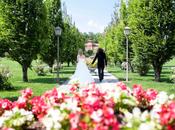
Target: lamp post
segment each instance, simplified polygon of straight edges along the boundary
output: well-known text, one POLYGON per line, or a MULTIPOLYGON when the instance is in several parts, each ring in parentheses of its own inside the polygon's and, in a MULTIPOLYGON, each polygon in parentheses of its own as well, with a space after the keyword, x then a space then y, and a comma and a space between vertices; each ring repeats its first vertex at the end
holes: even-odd
POLYGON ((128 36, 130 33, 130 28, 129 27, 125 27, 124 29, 124 33, 126 37, 126 82, 128 82, 128 69, 129 71, 128 66, 128 36))
POLYGON ((57 82, 59 85, 59 37, 61 34, 61 29, 58 25, 55 29, 55 34, 57 37, 57 82))

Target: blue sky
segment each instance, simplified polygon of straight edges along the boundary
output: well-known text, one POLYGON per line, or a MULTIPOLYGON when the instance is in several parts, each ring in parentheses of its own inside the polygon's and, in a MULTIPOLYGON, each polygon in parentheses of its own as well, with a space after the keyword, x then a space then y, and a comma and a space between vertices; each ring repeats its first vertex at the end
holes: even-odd
POLYGON ((111 20, 112 15, 114 10, 115 3, 117 3, 117 0, 62 0, 62 3, 65 2, 67 8, 67 12, 71 17, 72 15, 72 19, 75 23, 76 27, 78 27, 79 31, 84 32, 95 32, 93 33, 99 32, 103 32, 104 28, 108 25, 111 20))

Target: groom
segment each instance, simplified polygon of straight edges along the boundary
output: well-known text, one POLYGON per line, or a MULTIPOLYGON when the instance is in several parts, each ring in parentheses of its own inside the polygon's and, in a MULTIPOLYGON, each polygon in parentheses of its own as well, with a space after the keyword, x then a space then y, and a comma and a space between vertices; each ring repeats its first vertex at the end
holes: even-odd
POLYGON ((106 54, 104 52, 102 48, 99 48, 93 61, 92 63, 93 65, 97 58, 98 60, 97 66, 98 68, 98 72, 100 83, 103 79, 104 75, 104 71, 105 65, 107 66, 106 54))

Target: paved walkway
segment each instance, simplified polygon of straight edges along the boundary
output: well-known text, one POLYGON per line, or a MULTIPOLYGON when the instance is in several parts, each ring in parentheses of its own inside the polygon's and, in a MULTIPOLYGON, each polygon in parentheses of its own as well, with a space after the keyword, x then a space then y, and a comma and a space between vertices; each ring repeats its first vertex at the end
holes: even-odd
MULTIPOLYGON (((114 76, 110 73, 109 73, 106 71, 104 71, 104 78, 101 83, 100 81, 99 83, 99 79, 97 71, 96 71, 92 73, 91 73, 94 79, 97 86, 100 87, 104 88, 105 89, 111 89, 109 88, 104 87, 107 86, 115 86, 116 84, 119 80, 114 76)), ((59 86, 59 90, 63 91, 64 92, 68 92, 69 90, 70 85, 68 85, 69 80, 67 81, 63 84, 64 85, 59 86)))
POLYGON ((101 83, 100 81, 99 83, 98 71, 97 70, 93 73, 91 73, 94 79, 96 84, 110 83, 117 83, 118 81, 118 79, 110 73, 109 73, 106 71, 104 71, 104 78, 101 83))

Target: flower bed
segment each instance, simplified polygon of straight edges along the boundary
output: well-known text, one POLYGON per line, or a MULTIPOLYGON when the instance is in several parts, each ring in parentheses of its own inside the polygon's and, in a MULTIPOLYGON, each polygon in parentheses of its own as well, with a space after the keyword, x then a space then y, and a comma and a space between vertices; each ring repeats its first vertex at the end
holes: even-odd
POLYGON ((107 86, 112 88, 106 91, 94 84, 89 85, 85 87, 82 87, 77 84, 72 84, 69 92, 65 93, 61 92, 58 88, 54 88, 54 89, 46 92, 42 95, 33 97, 32 94, 33 94, 31 89, 28 89, 21 91, 21 95, 17 101, 12 102, 7 99, 0 99, 0 128, 3 130, 19 130, 26 129, 35 130, 39 129, 56 130, 100 130, 175 130, 175 98, 173 94, 169 96, 164 92, 159 93, 153 89, 144 90, 140 85, 134 85, 132 90, 130 89, 121 82, 115 85, 115 87, 107 86))

